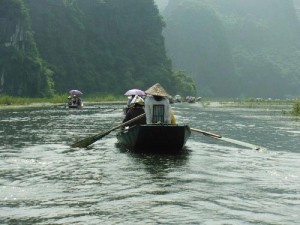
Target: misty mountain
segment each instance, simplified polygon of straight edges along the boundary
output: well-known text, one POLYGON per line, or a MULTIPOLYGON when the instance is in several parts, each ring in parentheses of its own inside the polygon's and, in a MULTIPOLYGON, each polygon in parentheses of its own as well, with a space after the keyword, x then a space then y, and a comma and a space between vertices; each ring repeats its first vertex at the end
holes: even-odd
POLYGON ((247 1, 233 0, 205 0, 201 1, 193 0, 171 0, 163 13, 166 26, 164 32, 166 47, 175 68, 185 70, 190 73, 196 82, 198 93, 205 96, 232 97, 279 97, 299 95, 300 75, 298 62, 300 58, 299 43, 300 34, 299 17, 300 0, 263 0, 251 0, 247 1))
POLYGON ((24 96, 48 96, 54 93, 65 93, 70 89, 76 88, 91 94, 119 94, 133 87, 145 89, 157 82, 161 83, 170 93, 176 93, 181 89, 182 93, 194 92, 194 85, 188 74, 192 76, 196 83, 198 94, 202 96, 223 97, 276 97, 295 96, 300 94, 299 37, 300 0, 200 0, 125 0, 10 0, 0 0, 0 94, 24 96))
POLYGON ((53 94, 53 84, 52 79, 53 71, 49 68, 44 60, 40 57, 33 35, 33 31, 30 24, 28 12, 22 1, 14 0, 1 0, 0 3, 0 93, 23 96, 47 96, 53 94))
POLYGON ((155 4, 159 7, 158 8, 161 12, 164 11, 165 8, 167 7, 169 0, 154 0, 155 4))
POLYGON ((71 89, 79 89, 88 94, 109 94, 122 95, 127 89, 136 88, 146 89, 159 81, 169 92, 176 92, 175 88, 180 86, 175 84, 172 70, 171 63, 166 55, 162 31, 164 24, 153 1, 145 0, 113 0, 107 1, 97 0, 0 0, 0 94, 4 94, 24 96, 40 96, 51 95, 51 92, 66 93, 71 89))

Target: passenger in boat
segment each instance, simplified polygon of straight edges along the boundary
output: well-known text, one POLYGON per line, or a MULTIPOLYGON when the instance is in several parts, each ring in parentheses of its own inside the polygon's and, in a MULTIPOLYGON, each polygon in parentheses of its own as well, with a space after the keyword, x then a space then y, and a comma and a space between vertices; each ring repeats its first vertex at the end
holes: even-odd
MULTIPOLYGON (((138 116, 145 113, 144 106, 144 101, 141 97, 137 96, 135 96, 132 100, 130 104, 130 106, 128 110, 124 119, 123 118, 123 123, 124 123, 132 119, 133 119, 138 116)), ((146 123, 146 119, 147 118, 143 117, 142 118, 135 121, 130 124, 130 127, 137 125, 147 124, 146 123)))
POLYGON ((78 95, 77 97, 77 103, 76 101, 77 106, 82 106, 82 101, 80 97, 78 95))
POLYGON ((131 104, 135 96, 136 95, 130 95, 132 96, 128 96, 128 99, 126 107, 123 109, 124 115, 126 115, 128 111, 133 105, 134 104, 131 104))
POLYGON ((145 99, 145 106, 146 120, 147 124, 160 123, 167 124, 176 123, 176 121, 173 113, 173 119, 172 116, 172 112, 170 104, 168 97, 169 95, 162 86, 158 83, 151 87, 147 90, 145 92, 147 95, 145 99))
POLYGON ((171 124, 176 124, 176 119, 173 111, 171 111, 171 124))
POLYGON ((73 95, 72 101, 72 105, 77 106, 81 106, 82 102, 81 104, 81 100, 79 96, 75 95, 73 95))
POLYGON ((68 98, 67 102, 68 106, 71 106, 72 104, 72 97, 70 96, 68 96, 68 98))
POLYGON ((135 97, 135 95, 130 96, 128 97, 127 106, 129 109, 131 107, 132 101, 135 97))
POLYGON ((72 105, 76 105, 76 101, 77 101, 76 97, 78 96, 74 95, 72 97, 72 105))

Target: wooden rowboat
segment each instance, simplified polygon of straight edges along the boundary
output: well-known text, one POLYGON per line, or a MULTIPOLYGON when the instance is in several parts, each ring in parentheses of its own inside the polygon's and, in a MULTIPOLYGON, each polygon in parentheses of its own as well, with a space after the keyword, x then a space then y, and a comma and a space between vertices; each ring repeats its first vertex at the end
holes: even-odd
POLYGON ((150 152, 165 153, 178 152, 183 149, 184 146, 191 134, 191 131, 188 125, 175 125, 153 124, 148 124, 146 125, 137 125, 132 127, 128 129, 125 129, 117 133, 118 144, 122 145, 131 150, 138 151, 145 151, 150 152))
POLYGON ((84 106, 80 105, 68 105, 68 108, 76 109, 80 109, 84 106))

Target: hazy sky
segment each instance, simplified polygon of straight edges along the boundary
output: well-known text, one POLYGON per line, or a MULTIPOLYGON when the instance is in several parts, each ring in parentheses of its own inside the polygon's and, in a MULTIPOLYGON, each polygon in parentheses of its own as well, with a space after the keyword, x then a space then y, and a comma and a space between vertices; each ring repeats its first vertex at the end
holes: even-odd
POLYGON ((154 0, 157 5, 159 9, 159 10, 163 10, 167 5, 169 1, 170 0, 154 0))

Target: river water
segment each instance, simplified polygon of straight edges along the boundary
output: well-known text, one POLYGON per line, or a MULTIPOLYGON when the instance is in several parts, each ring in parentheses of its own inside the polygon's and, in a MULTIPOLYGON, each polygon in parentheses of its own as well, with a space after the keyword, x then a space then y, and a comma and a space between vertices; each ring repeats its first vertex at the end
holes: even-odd
POLYGON ((300 121, 292 117, 282 115, 281 108, 245 108, 217 106, 210 105, 204 108, 201 104, 182 104, 172 105, 178 123, 219 134, 226 137, 266 147, 265 151, 257 151, 238 146, 207 137, 199 133, 192 133, 184 151, 177 155, 167 155, 135 154, 119 147, 114 132, 98 141, 86 149, 73 149, 68 146, 74 141, 110 128, 119 124, 122 119, 122 105, 118 104, 87 105, 83 110, 70 110, 63 107, 49 107, 0 110, 0 224, 159 224, 202 224, 206 225, 233 224, 266 224, 279 225, 300 224, 300 121))

